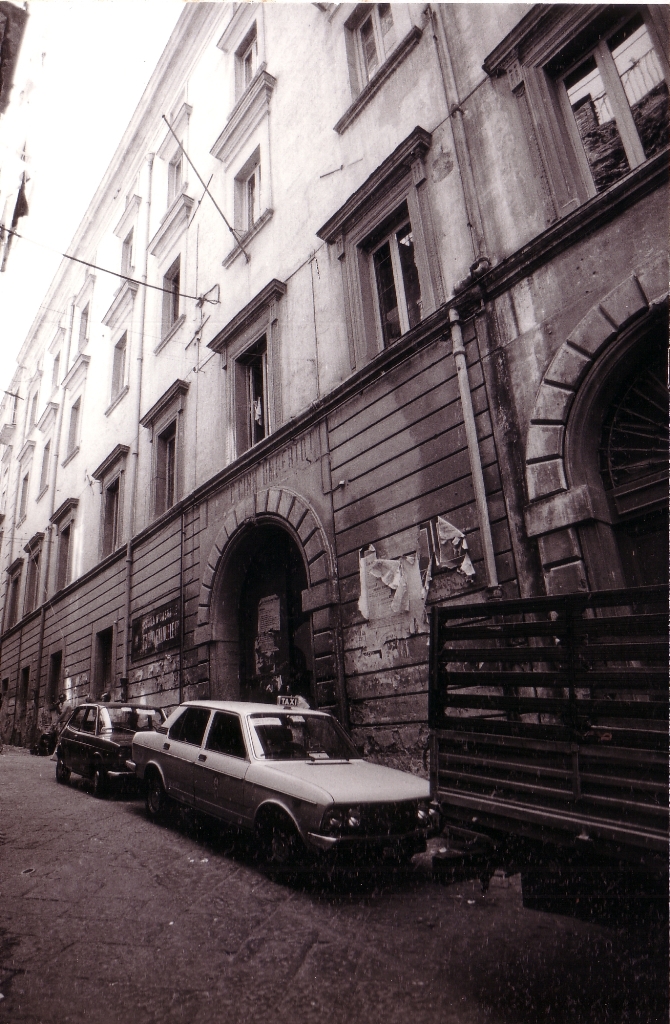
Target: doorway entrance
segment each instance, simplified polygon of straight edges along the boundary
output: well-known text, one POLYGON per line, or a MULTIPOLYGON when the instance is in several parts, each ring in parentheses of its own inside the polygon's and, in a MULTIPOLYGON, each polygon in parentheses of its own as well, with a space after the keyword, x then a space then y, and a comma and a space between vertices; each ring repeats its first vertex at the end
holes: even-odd
POLYGON ((222 628, 216 654, 217 664, 213 679, 215 696, 276 704, 278 696, 302 696, 311 704, 314 700, 314 663, 310 614, 302 611, 302 591, 308 587, 306 568, 297 544, 287 530, 272 523, 257 523, 244 529, 227 562, 219 591, 222 628), (237 686, 231 684, 236 676, 237 686))

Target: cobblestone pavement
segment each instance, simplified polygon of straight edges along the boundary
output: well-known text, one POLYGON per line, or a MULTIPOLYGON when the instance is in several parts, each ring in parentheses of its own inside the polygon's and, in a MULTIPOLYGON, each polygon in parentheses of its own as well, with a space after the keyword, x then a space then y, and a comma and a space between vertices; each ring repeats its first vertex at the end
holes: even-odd
POLYGON ((667 1017, 667 960, 661 944, 642 931, 636 933, 523 909, 518 879, 495 878, 486 896, 475 881, 446 886, 432 880, 430 855, 418 856, 410 869, 369 871, 355 876, 314 876, 294 882, 273 880, 257 866, 250 846, 209 826, 174 815, 161 827, 147 821, 141 800, 125 794, 98 801, 82 779, 63 787, 55 782, 54 762, 7 747, 0 760, 0 1024, 146 1024, 271 1022, 275 1024, 478 1024, 651 1023, 667 1017))

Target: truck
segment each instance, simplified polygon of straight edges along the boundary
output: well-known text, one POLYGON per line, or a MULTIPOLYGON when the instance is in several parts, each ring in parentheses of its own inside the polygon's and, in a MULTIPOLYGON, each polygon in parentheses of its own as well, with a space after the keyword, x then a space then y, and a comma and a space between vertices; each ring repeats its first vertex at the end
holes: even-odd
POLYGON ((461 856, 441 859, 444 872, 470 858, 481 874, 484 888, 494 871, 520 872, 525 905, 541 908, 556 895, 575 901, 645 891, 667 892, 668 849, 668 586, 654 586, 622 590, 484 601, 431 609, 429 692, 431 793, 440 801, 451 849, 461 856))

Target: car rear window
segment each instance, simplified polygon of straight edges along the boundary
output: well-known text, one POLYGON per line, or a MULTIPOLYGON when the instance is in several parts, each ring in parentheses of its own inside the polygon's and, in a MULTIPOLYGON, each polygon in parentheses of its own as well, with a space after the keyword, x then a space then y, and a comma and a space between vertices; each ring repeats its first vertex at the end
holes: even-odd
POLYGON ((246 758, 246 751, 242 733, 240 718, 235 714, 223 712, 216 712, 209 731, 205 749, 241 758, 246 758))

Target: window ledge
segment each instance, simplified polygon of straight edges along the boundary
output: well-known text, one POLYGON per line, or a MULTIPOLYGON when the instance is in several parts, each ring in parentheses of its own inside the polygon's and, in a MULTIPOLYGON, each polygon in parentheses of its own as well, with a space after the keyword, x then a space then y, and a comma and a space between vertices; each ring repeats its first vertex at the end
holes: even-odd
POLYGON ((39 502, 44 495, 45 494, 46 494, 49 488, 49 486, 47 483, 42 489, 39 493, 36 498, 36 502, 39 502))
POLYGON ((227 255, 221 263, 227 270, 242 252, 240 244, 244 246, 256 236, 265 225, 273 216, 273 209, 267 208, 249 231, 239 238, 239 242, 227 255))
POLYGON ((80 448, 78 444, 65 458, 62 462, 61 465, 63 468, 69 464, 75 457, 79 452, 80 448))
POLYGON ((165 335, 161 339, 157 346, 153 350, 154 354, 158 354, 177 334, 185 322, 186 318, 185 314, 181 314, 165 335))
POLYGON ((373 77, 365 86, 351 105, 334 126, 334 130, 341 135, 357 118, 397 68, 417 45, 423 33, 421 28, 415 25, 388 57, 373 77))
POLYGON ((110 404, 105 411, 104 415, 107 417, 117 406, 129 391, 129 387, 130 386, 126 385, 115 395, 110 404))

